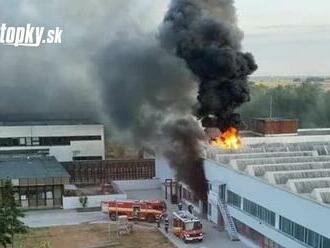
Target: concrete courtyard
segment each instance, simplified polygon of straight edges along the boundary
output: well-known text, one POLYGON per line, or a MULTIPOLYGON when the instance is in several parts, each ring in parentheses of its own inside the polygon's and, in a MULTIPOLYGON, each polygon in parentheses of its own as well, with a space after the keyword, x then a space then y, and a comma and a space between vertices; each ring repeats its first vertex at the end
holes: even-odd
MULTIPOLYGON (((75 210, 41 210, 37 211, 31 211, 27 212, 24 221, 29 227, 42 227, 64 225, 70 225, 86 223, 106 223, 109 221, 108 216, 100 211, 90 212, 78 212, 75 210)), ((230 241, 226 232, 222 232, 218 231, 214 224, 208 221, 203 219, 202 222, 205 233, 205 239, 203 242, 199 243, 186 244, 171 233, 171 226, 169 233, 165 233, 163 226, 161 226, 160 231, 171 240, 173 244, 179 248, 187 248, 191 247, 196 248, 217 248, 221 247, 228 248, 234 248, 257 247, 252 244, 247 246, 246 243, 230 241)), ((163 199, 161 189, 153 189, 151 190, 134 190, 126 191, 128 199, 163 199)), ((168 211, 170 216, 173 211, 177 209, 177 206, 168 204, 168 211)))

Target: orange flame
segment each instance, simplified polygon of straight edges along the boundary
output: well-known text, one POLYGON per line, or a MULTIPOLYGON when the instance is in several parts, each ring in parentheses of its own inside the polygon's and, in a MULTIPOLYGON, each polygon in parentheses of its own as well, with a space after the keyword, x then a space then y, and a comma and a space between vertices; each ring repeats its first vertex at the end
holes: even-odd
POLYGON ((234 128, 235 127, 230 127, 224 132, 213 140, 211 144, 222 148, 225 149, 239 149, 242 145, 241 139, 239 135, 238 129, 234 128))

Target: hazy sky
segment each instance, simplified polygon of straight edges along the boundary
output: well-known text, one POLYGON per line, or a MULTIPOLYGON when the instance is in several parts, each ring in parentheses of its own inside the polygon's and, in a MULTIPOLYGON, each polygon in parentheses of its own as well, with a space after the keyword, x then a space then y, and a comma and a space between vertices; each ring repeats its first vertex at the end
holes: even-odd
MULTIPOLYGON (((330 0, 325 0, 236 0, 235 3, 237 9, 239 21, 239 25, 245 34, 244 44, 244 50, 252 52, 256 58, 259 68, 255 75, 330 75, 330 0)), ((166 8, 166 4, 157 1, 161 8, 156 13, 160 15, 166 8)))
MULTIPOLYGON (((258 71, 253 75, 330 75, 330 0, 235 0, 238 16, 239 25, 245 34, 243 45, 245 51, 249 51, 253 53, 259 66, 258 71)), ((90 42, 89 28, 98 23, 96 19, 107 20, 105 25, 101 21, 102 28, 114 36, 117 23, 127 23, 137 27, 142 33, 151 31, 155 32, 162 20, 170 0, 111 0, 105 1, 101 0, 93 1, 84 0, 76 7, 68 1, 47 1, 41 5, 39 0, 10 0, 0 0, 1 12, 1 21, 14 24, 17 20, 41 24, 49 22, 64 26, 64 38, 75 35, 79 38, 79 31, 87 35, 86 41, 90 42), (73 22, 74 33, 66 22, 61 20, 64 14, 73 22), (76 16, 85 15, 82 25, 78 25, 79 21, 74 21, 76 16), (60 11, 53 10, 56 6, 60 11), (45 9, 45 5, 49 6, 49 9, 45 9), (18 11, 18 4, 21 11, 18 11)), ((75 47, 76 43, 67 44, 75 39, 65 39, 63 46, 75 47)), ((103 37, 103 32, 96 33, 95 42, 103 37)))
POLYGON ((244 45, 245 49, 253 52, 259 65, 259 69, 256 75, 296 75, 317 74, 330 75, 330 1, 326 0, 242 0, 236 0, 236 5, 239 17, 239 24, 245 33, 245 38, 244 45))

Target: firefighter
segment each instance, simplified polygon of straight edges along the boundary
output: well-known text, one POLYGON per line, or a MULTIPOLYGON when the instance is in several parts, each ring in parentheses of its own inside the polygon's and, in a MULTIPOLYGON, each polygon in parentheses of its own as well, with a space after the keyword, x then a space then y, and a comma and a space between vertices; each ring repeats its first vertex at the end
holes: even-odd
POLYGON ((138 211, 137 210, 133 210, 133 219, 135 224, 137 224, 138 218, 138 211))
POLYGON ((193 205, 190 204, 188 207, 188 210, 190 214, 193 214, 193 205))
POLYGON ((160 215, 159 217, 157 214, 156 219, 157 228, 160 228, 160 215))
POLYGON ((169 224, 169 220, 167 216, 164 221, 164 224, 165 232, 168 233, 169 224))
POLYGON ((181 211, 183 207, 181 202, 179 202, 178 205, 178 210, 181 211))

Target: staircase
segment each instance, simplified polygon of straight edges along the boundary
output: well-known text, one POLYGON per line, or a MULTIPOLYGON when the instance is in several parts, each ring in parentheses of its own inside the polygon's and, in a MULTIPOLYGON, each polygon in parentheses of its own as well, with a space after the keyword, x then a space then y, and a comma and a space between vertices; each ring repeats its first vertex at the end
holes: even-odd
POLYGON ((224 220, 225 226, 231 240, 234 241, 239 241, 238 233, 233 220, 231 216, 227 207, 227 204, 222 201, 223 200, 218 199, 217 204, 218 207, 224 220))

